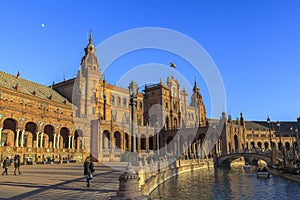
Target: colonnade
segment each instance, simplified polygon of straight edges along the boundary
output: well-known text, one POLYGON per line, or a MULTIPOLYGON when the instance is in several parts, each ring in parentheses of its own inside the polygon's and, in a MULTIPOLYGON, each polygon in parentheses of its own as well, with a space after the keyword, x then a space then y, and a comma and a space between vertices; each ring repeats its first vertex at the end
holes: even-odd
MULTIPOLYGON (((35 142, 28 146, 28 142, 26 145, 25 142, 25 130, 17 129, 15 133, 13 134, 16 134, 14 138, 14 144, 13 146, 18 147, 22 147, 43 148, 50 148, 57 149, 62 148, 75 149, 79 149, 78 142, 76 147, 75 143, 76 144, 75 138, 76 139, 74 135, 68 135, 67 138, 67 147, 63 146, 63 136, 60 134, 53 134, 53 140, 49 140, 49 134, 47 134, 43 132, 39 132, 39 131, 35 133, 35 140, 32 140, 32 142, 36 141, 35 142), (52 141, 52 146, 51 144, 52 141)), ((82 147, 80 148, 84 149, 84 142, 85 138, 83 136, 79 138, 82 140, 82 147)), ((2 137, 3 127, 1 127, 0 130, 0 141, 1 141, 2 141, 2 137)), ((0 143, 0 146, 2 146, 1 142, 0 143)), ((77 137, 78 141, 79 143, 79 139, 77 137)), ((32 137, 34 136, 33 134, 32 137)))

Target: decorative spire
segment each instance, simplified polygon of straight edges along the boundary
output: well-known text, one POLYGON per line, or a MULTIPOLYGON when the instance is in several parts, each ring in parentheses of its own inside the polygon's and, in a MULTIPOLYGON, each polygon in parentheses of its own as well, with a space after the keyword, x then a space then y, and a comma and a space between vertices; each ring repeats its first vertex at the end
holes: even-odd
POLYGON ((242 112, 240 112, 240 121, 242 126, 244 126, 244 120, 242 112))
POLYGON ((195 92, 199 92, 198 85, 197 87, 196 76, 195 78, 193 90, 195 92))
POLYGON ((92 44, 92 30, 90 28, 90 35, 89 40, 89 44, 92 44))

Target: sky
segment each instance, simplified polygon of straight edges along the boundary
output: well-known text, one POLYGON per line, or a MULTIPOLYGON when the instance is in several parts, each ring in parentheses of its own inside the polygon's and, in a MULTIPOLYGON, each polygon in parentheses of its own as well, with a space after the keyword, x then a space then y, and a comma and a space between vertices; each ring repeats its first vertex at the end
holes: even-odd
MULTIPOLYGON (((75 77, 80 67, 81 58, 84 54, 84 48, 87 44, 90 29, 92 29, 93 42, 96 46, 115 35, 128 30, 146 27, 158 27, 173 30, 183 34, 191 38, 202 46, 215 64, 222 79, 226 94, 226 104, 223 109, 235 119, 242 111, 246 120, 266 120, 267 116, 276 121, 295 121, 300 114, 300 104, 299 81, 300 69, 300 1, 261 0, 193 1, 139 1, 135 0, 127 1, 32 1, 13 1, 0 1, 0 70, 15 75, 20 71, 21 77, 44 85, 49 85, 75 77)), ((177 68, 172 71, 165 70, 159 74, 165 80, 168 75, 181 76, 191 85, 197 80, 209 115, 212 105, 211 95, 207 83, 186 59, 175 54, 157 49, 144 49, 126 54, 114 61, 104 73, 106 78, 109 83, 118 85, 120 78, 134 67, 150 63, 157 63, 167 67, 170 61, 176 63, 177 68)), ((100 64, 104 58, 98 55, 100 64)))

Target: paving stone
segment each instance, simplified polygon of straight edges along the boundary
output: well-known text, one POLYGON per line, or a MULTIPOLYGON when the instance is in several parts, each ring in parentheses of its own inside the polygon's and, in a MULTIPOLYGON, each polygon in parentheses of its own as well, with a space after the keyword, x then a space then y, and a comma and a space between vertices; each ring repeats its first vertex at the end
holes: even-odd
POLYGON ((52 165, 31 165, 21 166, 22 175, 13 175, 13 166, 9 167, 9 175, 0 176, 0 199, 28 199, 32 200, 37 199, 43 199, 47 200, 54 199, 98 199, 103 200, 115 195, 117 191, 119 182, 118 178, 124 169, 125 164, 115 165, 113 168, 95 163, 96 169, 90 188, 86 187, 85 178, 83 174, 83 163, 68 163, 70 164, 52 165))

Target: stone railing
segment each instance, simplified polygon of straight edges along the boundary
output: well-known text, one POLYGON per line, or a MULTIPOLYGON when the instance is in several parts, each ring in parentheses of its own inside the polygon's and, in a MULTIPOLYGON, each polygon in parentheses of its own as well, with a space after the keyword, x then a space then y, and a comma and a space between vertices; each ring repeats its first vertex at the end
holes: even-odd
POLYGON ((120 176, 120 180, 119 191, 117 192, 117 196, 110 198, 113 199, 148 199, 151 192, 162 183, 167 180, 173 177, 183 173, 192 171, 197 169, 213 167, 214 163, 212 159, 202 159, 180 160, 174 160, 170 159, 166 160, 154 161, 151 158, 150 161, 139 161, 139 166, 132 167, 129 163, 127 170, 124 174, 120 176), (132 174, 136 174, 133 182, 132 174), (124 175, 127 175, 127 180, 124 179, 124 175), (128 172, 130 172, 131 176, 128 176, 128 172), (126 195, 130 193, 130 196, 126 195), (137 196, 133 196, 134 193, 137 196))
POLYGON ((192 171, 197 169, 213 167, 214 164, 212 159, 206 160, 201 159, 181 160, 176 160, 168 159, 170 160, 165 160, 157 162, 153 162, 147 163, 148 162, 140 163, 138 174, 139 178, 140 176, 139 185, 141 190, 144 195, 148 195, 158 186, 165 181, 173 177, 183 173, 192 171))

